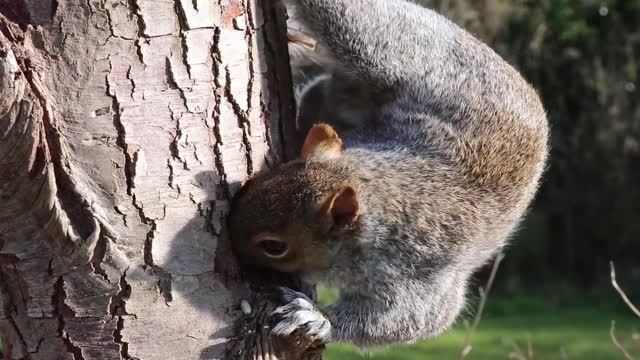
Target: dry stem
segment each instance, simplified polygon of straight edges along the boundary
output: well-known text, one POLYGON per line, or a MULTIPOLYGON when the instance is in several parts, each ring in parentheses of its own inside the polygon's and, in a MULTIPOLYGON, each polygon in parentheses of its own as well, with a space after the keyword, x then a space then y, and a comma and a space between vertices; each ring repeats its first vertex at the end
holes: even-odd
POLYGON ((459 359, 462 360, 471 352, 472 348, 471 342, 473 334, 478 326, 482 316, 487 298, 492 286, 498 269, 501 261, 505 258, 503 253, 499 253, 496 257, 494 261, 490 275, 484 289, 481 287, 479 288, 480 300, 479 306, 472 325, 471 327, 467 328, 467 333, 465 339, 464 345, 460 353, 459 359))
MULTIPOLYGON (((640 312, 628 298, 625 293, 620 287, 617 283, 614 262, 610 260, 610 271, 611 283, 614 288, 618 293, 628 307, 640 318, 640 312)), ((627 360, 633 360, 633 358, 624 347, 620 344, 615 335, 615 322, 616 321, 612 320, 610 330, 610 336, 611 340, 618 350, 624 355, 627 360)))
POLYGON ((633 360, 633 358, 622 345, 618 341, 615 335, 615 320, 612 320, 611 323, 610 332, 610 336, 611 340, 618 350, 624 355, 627 360, 633 360))
POLYGON ((611 274, 610 272, 612 286, 614 287, 628 307, 634 312, 636 316, 640 317, 640 310, 636 307, 634 305, 628 298, 625 293, 619 286, 616 281, 616 277, 614 263, 613 261, 610 261, 610 268, 611 274))

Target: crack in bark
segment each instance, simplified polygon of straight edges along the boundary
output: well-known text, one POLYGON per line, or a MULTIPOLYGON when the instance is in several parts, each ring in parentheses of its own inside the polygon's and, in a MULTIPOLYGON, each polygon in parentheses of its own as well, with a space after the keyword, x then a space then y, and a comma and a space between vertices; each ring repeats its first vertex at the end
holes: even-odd
MULTIPOLYGON (((160 267, 155 265, 154 263, 152 251, 153 241, 157 227, 156 219, 151 219, 146 216, 142 207, 137 203, 135 193, 132 197, 134 206, 138 211, 141 222, 150 226, 143 245, 143 260, 146 267, 150 269, 158 278, 157 288, 159 292, 165 299, 165 304, 167 304, 173 300, 172 296, 171 281, 171 274, 166 272, 160 267)), ((164 215, 166 218, 166 205, 164 215)))
POLYGON ((148 232, 143 245, 143 259, 145 264, 150 267, 154 268, 154 263, 153 259, 152 250, 153 239, 155 235, 155 231, 157 226, 155 221, 151 221, 151 227, 148 232))
POLYGON ((173 300, 172 293, 172 278, 171 274, 167 272, 159 266, 155 265, 154 263, 152 251, 153 241, 157 225, 154 219, 151 223, 151 228, 147 234, 143 247, 143 257, 145 265, 149 267, 158 278, 157 288, 159 292, 165 299, 165 304, 167 304, 173 300))
MULTIPOLYGON (((94 248, 91 260, 90 261, 91 267, 93 272, 101 277, 110 284, 111 282, 107 274, 103 268, 102 270, 101 264, 104 260, 107 251, 108 245, 108 239, 104 233, 104 231, 100 231, 97 242, 94 248)), ((102 225, 97 225, 101 228, 102 228, 102 225)))
POLYGON ((141 63, 146 66, 144 59, 140 41, 145 37, 144 32, 146 26, 144 22, 141 14, 141 10, 136 1, 137 0, 127 0, 127 4, 131 14, 136 17, 137 33, 137 37, 134 41, 134 45, 136 48, 136 52, 141 63))
MULTIPOLYGON (((111 14, 108 8, 105 7, 105 15, 107 19, 107 23, 109 28, 110 33, 110 37, 116 37, 115 32, 114 34, 113 20, 111 16, 111 14)), ((88 0, 86 1, 91 1, 89 0, 88 0)))
MULTIPOLYGON (((174 189, 174 182, 173 184, 174 178, 174 171, 173 166, 171 162, 171 159, 168 158, 167 161, 167 166, 169 170, 168 182, 168 186, 172 189, 174 189)), ((170 146, 171 148, 171 143, 170 146)))
MULTIPOLYGON (((215 103, 212 116, 214 121, 213 134, 216 141, 214 146, 215 164, 217 172, 220 177, 220 187, 222 187, 224 197, 219 194, 220 200, 230 199, 231 197, 230 191, 227 180, 222 153, 221 146, 223 144, 222 139, 220 125, 220 116, 221 112, 220 108, 222 101, 222 97, 219 91, 222 87, 219 77, 221 73, 220 69, 221 65, 221 55, 219 46, 213 45, 211 53, 213 69, 212 67, 213 79, 215 88, 213 93, 214 95, 215 103)), ((213 44, 220 44, 221 29, 217 27, 214 31, 214 39, 213 44)))
POLYGON ((159 291, 160 295, 162 295, 165 301, 165 305, 169 306, 169 303, 173 300, 172 293, 172 278, 171 274, 166 272, 162 268, 155 266, 154 270, 159 279, 157 286, 159 291))
POLYGON ((130 81, 131 87, 131 91, 130 96, 133 102, 134 101, 135 103, 134 95, 136 86, 133 78, 132 71, 133 66, 131 64, 128 69, 126 74, 126 78, 130 81))
MULTIPOLYGON (((172 158, 177 160, 181 162, 184 170, 190 170, 187 163, 186 159, 181 158, 178 147, 178 143, 182 136, 181 122, 182 114, 180 116, 176 117, 174 112, 169 105, 169 111, 170 111, 172 120, 176 123, 175 129, 175 133, 169 145, 170 154, 172 158)), ((168 186, 173 189, 177 190, 179 196, 181 191, 179 186, 173 183, 175 170, 172 163, 170 157, 167 161, 167 165, 169 172, 168 186)))
POLYGON ((39 351, 40 347, 44 341, 46 339, 43 337, 41 337, 38 341, 34 350, 32 351, 27 351, 31 354, 37 354, 39 351))
POLYGON ((146 64, 145 64, 142 50, 140 40, 141 42, 140 38, 138 38, 134 41, 134 45, 136 48, 136 52, 141 63, 146 66, 146 64))
MULTIPOLYGON (((223 91, 226 98, 230 104, 239 122, 238 126, 242 129, 243 135, 243 144, 245 147, 245 158, 247 165, 247 174, 251 175, 253 171, 252 147, 249 139, 250 133, 250 124, 248 115, 248 111, 243 111, 231 91, 231 75, 228 66, 224 67, 225 84, 223 91)), ((219 48, 214 47, 214 64, 217 65, 214 69, 214 82, 217 89, 222 88, 217 76, 222 76, 220 69, 222 66, 221 61, 222 57, 219 48)), ((249 69, 250 77, 248 87, 248 95, 250 100, 253 82, 254 72, 252 61, 252 45, 250 39, 248 41, 249 54, 248 55, 250 64, 249 69)), ((217 29, 214 37, 215 39, 214 44, 219 44, 221 34, 219 29, 217 29)), ((221 136, 219 136, 219 120, 213 130, 217 132, 215 137, 221 142, 221 136)), ((225 185, 228 198, 231 198, 225 175, 223 179, 225 185)), ((220 98, 216 97, 216 106, 217 114, 220 114, 219 110, 220 98)), ((217 146, 216 158, 221 160, 221 153, 217 146)), ((250 109, 251 102, 249 99, 248 108, 250 109)), ((217 166, 218 170, 221 170, 221 166, 217 166)), ((221 8, 224 9, 220 1, 219 1, 221 8)), ((250 32, 248 36, 251 37, 250 32)))
MULTIPOLYGON (((250 114, 253 107, 253 95, 255 79, 254 40, 255 25, 253 22, 253 11, 250 0, 245 0, 245 11, 247 15, 245 20, 246 26, 245 36, 246 38, 248 51, 247 55, 249 64, 248 68, 249 76, 247 87, 247 114, 250 114)), ((254 170, 252 155, 253 151, 251 147, 250 137, 251 135, 251 124, 247 116, 246 121, 243 121, 243 141, 245 144, 247 151, 246 155, 247 159, 247 172, 250 177, 254 170)))
POLYGON ((54 286, 54 292, 52 296, 52 304, 58 319, 58 327, 57 332, 58 337, 62 339, 67 351, 73 355, 75 360, 85 360, 81 348, 75 345, 71 340, 68 333, 65 330, 65 316, 71 317, 75 317, 74 311, 65 303, 66 297, 66 293, 64 289, 64 280, 62 276, 60 276, 54 286))
POLYGON ((172 89, 178 91, 183 102, 184 107, 188 112, 187 99, 184 90, 177 84, 171 63, 170 58, 165 56, 165 77, 167 85, 172 89))
POLYGON ((114 206, 114 211, 122 217, 123 221, 125 227, 128 227, 127 218, 127 214, 123 213, 118 206, 114 206))
MULTIPOLYGON (((252 18, 253 16, 253 10, 251 7, 251 0, 245 0, 245 12, 247 15, 245 18, 245 34, 247 45, 248 51, 249 75, 247 90, 247 94, 248 114, 252 108, 253 88, 255 80, 255 74, 253 46, 253 38, 255 30, 255 25, 252 18)), ((249 134, 251 129, 249 125, 249 134)))
POLYGON ((116 328, 112 334, 114 343, 118 344, 120 348, 120 359, 132 359, 128 353, 128 342, 122 341, 122 331, 124 328, 124 319, 122 316, 118 316, 116 324, 116 328))
POLYGON ((86 4, 90 13, 90 17, 94 16, 95 15, 95 11, 94 11, 92 3, 91 5, 91 0, 86 0, 86 4))
MULTIPOLYGON (((187 58, 188 50, 188 46, 186 38, 186 32, 184 29, 188 27, 186 19, 186 15, 182 6, 180 6, 180 1, 175 1, 175 5, 174 10, 177 15, 179 31, 179 36, 181 40, 181 46, 183 62, 185 65, 189 79, 191 79, 191 68, 188 62, 188 56, 187 58)), ((196 6, 193 7, 197 10, 196 6)))
POLYGON ((139 218, 142 223, 147 225, 154 224, 154 219, 152 219, 148 217, 144 214, 144 211, 143 206, 139 205, 137 201, 136 196, 134 193, 132 196, 132 203, 135 209, 137 210, 139 218))
POLYGON ((247 174, 250 175, 253 173, 253 161, 251 156, 252 152, 252 147, 249 138, 249 134, 248 127, 249 121, 248 116, 246 111, 242 110, 237 101, 234 97, 231 91, 231 77, 230 72, 228 67, 225 67, 226 84, 225 91, 225 95, 227 99, 231 105, 233 110, 239 121, 238 125, 243 131, 243 143, 245 147, 245 157, 247 164, 247 174))
MULTIPOLYGON (((117 134, 116 143, 122 150, 125 160, 124 171, 126 180, 127 194, 132 197, 132 189, 134 186, 134 179, 135 175, 134 160, 129 151, 129 146, 126 140, 126 130, 123 122, 122 121, 122 110, 115 89, 113 89, 109 80, 109 76, 113 68, 113 64, 108 56, 109 66, 109 72, 105 75, 106 95, 112 99, 111 108, 114 128, 116 129, 117 134)), ((137 152, 133 154, 136 156, 137 152)))
POLYGON ((136 16, 136 20, 138 31, 138 37, 140 38, 144 37, 144 33, 146 28, 146 26, 143 19, 141 10, 136 0, 128 0, 128 7, 131 9, 131 13, 136 16))
POLYGON ((204 165, 202 161, 199 157, 197 150, 198 150, 197 145, 194 143, 192 147, 193 147, 193 154, 194 158, 200 165, 204 165))
POLYGON ((110 300, 110 313, 113 318, 117 317, 116 326, 112 334, 114 343, 118 344, 120 348, 120 359, 133 359, 128 353, 128 342, 122 341, 122 331, 124 328, 124 315, 129 315, 126 310, 126 300, 131 296, 131 287, 126 280, 126 275, 129 268, 126 268, 120 278, 119 285, 119 291, 110 300))
POLYGON ((126 300, 130 297, 132 289, 126 280, 126 276, 129 269, 128 266, 123 272, 118 283, 119 289, 115 295, 111 297, 109 304, 109 312, 112 317, 120 316, 125 315, 132 315, 126 312, 126 300))
POLYGON ((114 31, 113 20, 111 14, 111 13, 108 8, 105 8, 104 10, 107 19, 107 23, 109 27, 110 34, 102 45, 101 43, 100 46, 102 46, 106 45, 106 44, 110 38, 118 38, 123 40, 127 40, 129 41, 134 40, 134 38, 130 38, 120 35, 116 35, 114 31))

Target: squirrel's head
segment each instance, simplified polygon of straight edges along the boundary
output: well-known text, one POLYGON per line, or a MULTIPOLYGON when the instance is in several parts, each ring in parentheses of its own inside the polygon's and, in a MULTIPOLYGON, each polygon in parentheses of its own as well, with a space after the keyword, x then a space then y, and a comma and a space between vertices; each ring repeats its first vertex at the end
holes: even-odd
POLYGON ((357 226, 360 210, 357 185, 351 181, 350 169, 339 159, 342 155, 342 142, 333 129, 324 123, 314 126, 308 133, 299 159, 258 174, 246 182, 234 198, 229 219, 232 245, 240 260, 245 263, 273 268, 280 271, 291 272, 318 269, 327 266, 332 252, 344 234, 353 231, 357 226))

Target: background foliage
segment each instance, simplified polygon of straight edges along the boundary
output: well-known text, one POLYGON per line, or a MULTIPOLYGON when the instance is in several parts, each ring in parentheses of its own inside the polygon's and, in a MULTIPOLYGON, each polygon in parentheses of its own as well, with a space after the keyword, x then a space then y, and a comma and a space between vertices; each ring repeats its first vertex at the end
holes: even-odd
POLYGON ((551 161, 538 197, 528 218, 512 244, 499 279, 501 288, 517 291, 535 284, 564 283, 581 288, 607 285, 608 279, 608 259, 614 259, 626 284, 635 284, 632 293, 640 290, 640 0, 479 0, 423 0, 422 3, 439 10, 481 38, 521 71, 540 93, 547 110, 552 129, 551 144, 551 161))

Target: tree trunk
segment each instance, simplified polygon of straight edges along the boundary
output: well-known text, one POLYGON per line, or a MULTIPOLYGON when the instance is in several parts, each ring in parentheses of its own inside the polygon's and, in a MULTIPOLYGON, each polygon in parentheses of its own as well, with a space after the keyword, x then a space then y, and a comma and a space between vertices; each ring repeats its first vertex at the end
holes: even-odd
POLYGON ((0 3, 0 330, 6 359, 189 359, 248 358, 253 352, 278 354, 279 358, 298 358, 307 344, 268 338, 264 327, 271 303, 248 287, 230 251, 224 228, 230 197, 251 173, 284 159, 285 140, 290 138, 293 107, 286 45, 284 8, 279 1, 235 0, 7 0, 0 3))

